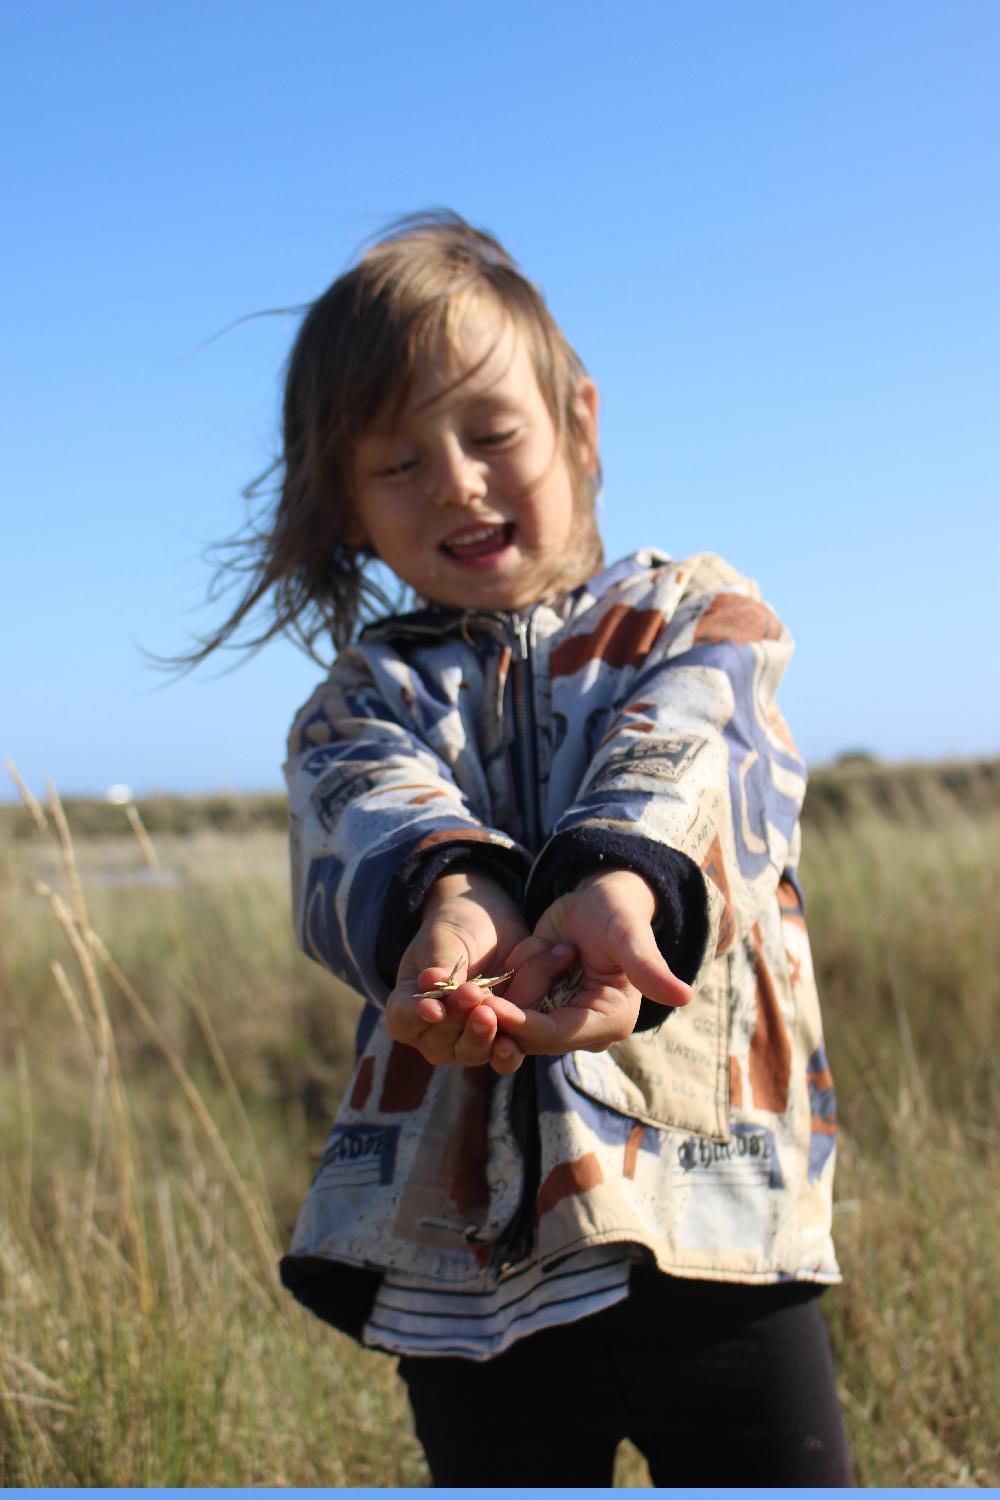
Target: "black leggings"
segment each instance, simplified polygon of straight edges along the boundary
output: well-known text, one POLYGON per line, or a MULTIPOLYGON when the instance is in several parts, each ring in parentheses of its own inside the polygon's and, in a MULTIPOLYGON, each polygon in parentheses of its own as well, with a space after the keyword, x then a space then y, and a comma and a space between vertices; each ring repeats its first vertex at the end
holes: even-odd
POLYGON ((793 1285, 750 1287, 679 1280, 637 1268, 628 1299, 587 1319, 535 1333, 485 1364, 454 1358, 402 1358, 399 1366, 436 1487, 609 1487, 618 1443, 627 1436, 644 1455, 657 1487, 845 1487, 851 1478, 827 1335, 815 1288, 793 1285))

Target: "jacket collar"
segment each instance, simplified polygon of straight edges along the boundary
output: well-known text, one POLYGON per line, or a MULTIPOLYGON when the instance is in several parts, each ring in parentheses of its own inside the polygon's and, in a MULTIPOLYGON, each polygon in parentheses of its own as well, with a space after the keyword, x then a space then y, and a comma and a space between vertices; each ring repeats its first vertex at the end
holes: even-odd
MULTIPOLYGON (((503 641, 517 630, 519 620, 529 619, 540 606, 534 605, 524 612, 464 610, 442 606, 418 597, 413 610, 383 617, 371 622, 360 633, 359 642, 384 643, 394 639, 443 639, 455 634, 466 639, 479 635, 503 641)), ((566 622, 582 609, 588 608, 632 575, 669 562, 669 555, 655 548, 643 548, 629 555, 590 578, 573 590, 543 603, 566 622)))

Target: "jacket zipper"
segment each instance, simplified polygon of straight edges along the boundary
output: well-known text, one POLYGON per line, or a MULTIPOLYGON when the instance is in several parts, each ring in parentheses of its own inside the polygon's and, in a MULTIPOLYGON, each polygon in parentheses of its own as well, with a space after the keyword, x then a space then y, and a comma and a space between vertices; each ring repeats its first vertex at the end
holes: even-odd
MULTIPOLYGON (((518 829, 522 842, 534 855, 540 847, 543 829, 539 790, 539 772, 531 642, 532 612, 525 616, 515 612, 506 620, 502 615, 483 612, 466 618, 481 624, 494 636, 511 641, 511 666, 507 685, 513 721, 512 746, 510 764, 518 829)), ((491 1262, 502 1277, 507 1275, 529 1257, 534 1239, 534 1219, 540 1179, 541 1154, 538 1119, 535 1059, 529 1058, 514 1076, 508 1104, 508 1122, 511 1135, 521 1154, 523 1175, 521 1200, 506 1228, 493 1244, 491 1262)), ((412 637, 432 638, 443 634, 438 624, 407 622, 404 632, 412 637)), ((368 635, 368 639, 388 638, 391 630, 375 626, 368 635)), ((473 1244, 478 1237, 467 1231, 466 1237, 473 1244)))
POLYGON ((540 808, 537 742, 534 705, 534 676, 531 655, 531 617, 514 614, 512 618, 514 645, 510 681, 513 716, 513 777, 522 841, 533 854, 537 853, 541 841, 542 823, 540 808))
MULTIPOLYGON (((509 685, 513 722, 511 768, 521 841, 534 855, 540 847, 543 829, 539 793, 539 767, 534 696, 534 677, 531 653, 531 616, 511 615, 513 643, 509 685)), ((492 1262, 502 1277, 529 1257, 534 1237, 534 1218, 540 1178, 540 1149, 535 1058, 528 1058, 514 1077, 508 1108, 509 1129, 522 1157, 523 1182, 520 1203, 506 1229, 494 1244, 492 1262)))

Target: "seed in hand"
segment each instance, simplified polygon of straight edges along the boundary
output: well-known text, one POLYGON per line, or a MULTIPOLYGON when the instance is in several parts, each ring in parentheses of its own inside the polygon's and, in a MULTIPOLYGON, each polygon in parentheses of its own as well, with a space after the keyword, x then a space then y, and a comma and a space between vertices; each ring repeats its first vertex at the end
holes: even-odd
MULTIPOLYGON (((460 957, 456 962, 447 979, 435 981, 432 988, 416 995, 415 999, 436 998, 442 993, 456 990, 464 981, 457 978, 458 972, 464 960, 460 957)), ((509 971, 497 976, 479 976, 469 981, 477 986, 490 990, 512 978, 514 971, 509 971)))

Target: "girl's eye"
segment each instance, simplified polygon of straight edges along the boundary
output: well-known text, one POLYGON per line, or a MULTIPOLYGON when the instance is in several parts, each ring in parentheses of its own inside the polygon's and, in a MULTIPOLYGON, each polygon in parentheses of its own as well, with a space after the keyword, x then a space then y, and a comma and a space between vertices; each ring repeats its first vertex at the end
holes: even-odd
POLYGON ((383 478, 391 478, 403 475, 414 469, 417 464, 417 459, 407 459, 395 464, 383 466, 375 471, 376 477, 383 478))
POLYGON ((486 434, 477 439, 478 445, 487 448, 504 446, 516 437, 519 429, 513 428, 508 430, 486 434))

